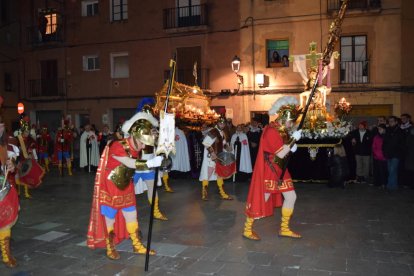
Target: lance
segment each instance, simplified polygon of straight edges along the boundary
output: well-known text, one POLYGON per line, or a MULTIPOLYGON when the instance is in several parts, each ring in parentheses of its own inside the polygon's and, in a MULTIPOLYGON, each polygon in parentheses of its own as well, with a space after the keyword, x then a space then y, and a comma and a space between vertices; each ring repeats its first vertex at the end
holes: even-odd
MULTIPOLYGON (((324 50, 322 58, 322 66, 318 68, 318 72, 315 81, 313 85, 305 107, 302 113, 302 117, 298 126, 298 130, 302 129, 306 116, 308 110, 315 93, 316 89, 318 85, 319 79, 324 67, 330 63, 330 60, 334 50, 335 45, 339 38, 341 33, 341 27, 345 14, 348 4, 349 0, 344 0, 342 3, 335 20, 331 23, 329 33, 330 33, 327 44, 324 50)), ((287 167, 291 157, 291 154, 288 154, 283 165, 283 169, 278 181, 278 185, 281 186, 283 182, 283 180, 287 167)), ((296 141, 293 138, 288 145, 292 147, 296 141)))
MULTIPOLYGON (((147 246, 145 262, 145 271, 148 271, 149 261, 149 255, 151 247, 152 231, 154 216, 154 210, 158 180, 159 169, 158 166, 155 170, 154 184, 153 186, 151 206, 149 226, 147 246)), ((165 102, 164 107, 164 112, 167 113, 168 106, 169 102, 169 98, 173 87, 173 82, 175 77, 176 65, 176 52, 173 57, 170 61, 169 68, 170 66, 170 73, 167 90, 165 102)))

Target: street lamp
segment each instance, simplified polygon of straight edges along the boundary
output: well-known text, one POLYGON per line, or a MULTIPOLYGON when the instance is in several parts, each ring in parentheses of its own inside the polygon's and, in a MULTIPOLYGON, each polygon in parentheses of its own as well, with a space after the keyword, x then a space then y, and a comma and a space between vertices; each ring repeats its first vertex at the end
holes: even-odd
POLYGON ((241 59, 236 55, 235 55, 231 63, 232 71, 236 74, 238 82, 238 86, 237 93, 240 89, 240 85, 241 87, 244 83, 243 76, 238 74, 238 73, 240 70, 241 59))

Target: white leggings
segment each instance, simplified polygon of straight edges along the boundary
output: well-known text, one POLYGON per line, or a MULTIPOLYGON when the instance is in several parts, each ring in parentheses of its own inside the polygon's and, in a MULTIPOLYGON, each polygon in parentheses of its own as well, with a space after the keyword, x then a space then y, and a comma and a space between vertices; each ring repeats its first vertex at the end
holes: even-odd
MULTIPOLYGON (((122 210, 122 213, 125 219, 125 221, 126 223, 137 222, 137 212, 136 210, 127 212, 122 210)), ((105 219, 106 225, 108 229, 113 229, 114 227, 115 218, 113 219, 109 218, 105 216, 104 215, 105 219)))
POLYGON ((287 192, 282 192, 283 198, 284 196, 284 201, 282 207, 283 208, 285 208, 294 209, 294 205, 297 197, 295 192, 296 191, 292 190, 287 192))

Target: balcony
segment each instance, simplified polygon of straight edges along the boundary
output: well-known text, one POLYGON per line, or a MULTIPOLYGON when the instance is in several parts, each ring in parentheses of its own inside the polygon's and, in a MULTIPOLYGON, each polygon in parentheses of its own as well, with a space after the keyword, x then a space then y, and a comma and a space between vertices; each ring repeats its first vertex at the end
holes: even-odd
POLYGON ((36 25, 35 27, 31 26, 32 27, 27 27, 26 36, 27 34, 26 40, 29 45, 36 46, 47 45, 51 45, 55 43, 60 43, 64 41, 63 29, 61 28, 56 28, 56 30, 52 33, 47 34, 47 33, 42 34, 39 30, 39 29, 36 25))
POLYGON ((28 83, 29 94, 29 98, 44 97, 62 97, 66 95, 66 83, 65 79, 61 78, 59 79, 41 79, 29 80, 28 83))
POLYGON ((192 30, 203 29, 202 27, 208 26, 208 20, 207 5, 203 5, 199 5, 183 7, 167 9, 164 9, 163 14, 163 24, 165 30, 183 28, 189 28, 192 30))
POLYGON ((341 61, 340 64, 340 83, 343 84, 365 84, 369 83, 369 62, 370 61, 367 60, 363 61, 341 61))
MULTIPOLYGON (((348 4, 348 10, 377 10, 381 9, 381 0, 350 0, 348 4)), ((333 12, 339 10, 340 7, 343 1, 341 0, 328 0, 328 12, 333 12)))
MULTIPOLYGON (((177 82, 191 86, 194 85, 195 80, 193 74, 193 69, 179 69, 181 70, 176 70, 175 79, 177 82)), ((198 86, 202 89, 209 89, 209 69, 202 69, 197 71, 198 78, 197 83, 198 81, 198 86)), ((169 78, 169 70, 165 70, 164 73, 164 80, 168 80, 169 78)))

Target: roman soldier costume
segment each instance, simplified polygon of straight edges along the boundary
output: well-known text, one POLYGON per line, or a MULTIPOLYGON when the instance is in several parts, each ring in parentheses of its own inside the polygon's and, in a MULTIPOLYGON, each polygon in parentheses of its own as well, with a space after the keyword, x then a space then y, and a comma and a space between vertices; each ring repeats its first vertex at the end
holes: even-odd
POLYGON ((20 187, 23 186, 25 193, 24 192, 25 198, 31 198, 29 191, 29 187, 33 188, 37 188, 41 183, 42 179, 44 175, 44 170, 40 166, 37 161, 38 158, 36 149, 37 147, 36 142, 30 134, 30 129, 29 118, 26 116, 20 120, 20 130, 15 132, 15 135, 18 141, 18 145, 20 150, 20 156, 19 161, 17 166, 18 170, 16 182, 19 186, 19 195, 20 193, 20 187))
MULTIPOLYGON (((129 236, 132 240, 133 252, 139 254, 146 254, 146 249, 139 237, 139 227, 137 218, 136 203, 132 178, 135 169, 156 167, 161 164, 162 157, 156 157, 147 161, 143 161, 138 158, 141 150, 144 144, 153 145, 154 140, 149 133, 152 124, 157 124, 156 119, 148 114, 140 112, 136 114, 129 120, 124 123, 123 130, 129 134, 128 138, 113 141, 105 147, 103 154, 101 156, 96 175, 93 199, 87 237, 87 246, 93 249, 97 247, 106 247, 106 254, 109 259, 119 259, 121 255, 115 250, 115 245, 129 236)), ((150 254, 155 254, 155 251, 151 250, 150 254)))
MULTIPOLYGON (((11 229, 18 219, 19 201, 16 188, 15 177, 15 164, 19 151, 17 145, 8 145, 8 139, 4 124, 0 121, 0 164, 1 162, 0 177, 0 249, 3 263, 8 267, 12 268, 17 265, 16 259, 12 256, 10 247, 11 233, 11 229)), ((2 102, 2 98, 0 96, 0 106, 2 102)))
POLYGON ((37 135, 37 147, 38 157, 39 163, 43 165, 47 173, 48 172, 50 171, 49 165, 50 163, 49 154, 49 146, 51 141, 51 137, 48 131, 48 129, 46 125, 44 125, 41 129, 41 133, 37 135))
POLYGON ((59 171, 60 175, 63 175, 63 160, 65 158, 68 172, 68 175, 72 176, 72 166, 71 161, 73 158, 73 142, 74 140, 73 133, 69 126, 69 121, 65 119, 63 128, 59 128, 55 140, 55 159, 57 159, 59 171))
MULTIPOLYGON (((224 190, 224 177, 229 177, 233 174, 231 172, 226 176, 220 175, 217 170, 217 166, 216 162, 218 161, 218 155, 224 152, 231 151, 230 143, 230 138, 227 133, 225 129, 226 122, 225 118, 220 118, 217 124, 214 128, 208 130, 202 142, 205 147, 204 150, 204 157, 200 173, 199 179, 202 183, 202 199, 207 201, 208 197, 208 187, 209 181, 213 181, 216 180, 220 195, 221 199, 228 200, 233 200, 224 190)), ((235 162, 230 170, 234 173, 235 171, 235 162)))
POLYGON ((275 102, 272 108, 269 112, 269 116, 278 113, 277 122, 273 122, 264 128, 259 147, 258 154, 252 177, 245 209, 245 213, 247 217, 243 234, 244 237, 254 240, 260 240, 259 236, 252 230, 254 220, 274 215, 274 208, 282 206, 282 219, 279 234, 279 236, 295 238, 300 238, 300 235, 290 230, 289 226, 289 222, 292 215, 296 196, 293 183, 290 175, 287 170, 280 181, 283 168, 283 163, 288 153, 296 151, 297 146, 293 142, 300 139, 301 131, 296 131, 293 133, 294 141, 292 142, 289 130, 286 126, 295 122, 299 114, 299 111, 296 98, 292 97, 284 97, 275 102), (284 198, 284 202, 282 202, 282 194, 284 198))

